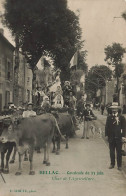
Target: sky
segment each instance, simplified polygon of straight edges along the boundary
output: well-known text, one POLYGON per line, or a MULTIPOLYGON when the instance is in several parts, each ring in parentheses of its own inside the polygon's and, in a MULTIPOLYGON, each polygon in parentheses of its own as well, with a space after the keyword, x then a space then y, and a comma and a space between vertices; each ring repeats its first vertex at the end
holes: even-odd
MULTIPOLYGON (((104 53, 104 49, 107 45, 111 45, 112 43, 117 42, 123 45, 123 47, 126 47, 126 22, 121 16, 121 15, 125 10, 126 12, 126 1, 124 0, 68 0, 68 7, 72 10, 76 12, 78 9, 80 12, 80 25, 82 29, 82 37, 85 41, 85 44, 84 49, 88 51, 87 62, 88 66, 90 67, 96 65, 96 64, 101 65, 106 65, 106 63, 104 60, 105 56, 104 53), (118 17, 116 18, 113 17, 118 17)), ((6 28, 4 31, 5 36, 8 38, 11 43, 13 43, 11 36, 8 30, 6 28)), ((3 11, 2 6, 2 2, 4 2, 4 0, 0 0, 0 10, 3 11)), ((125 58, 125 63, 126 61, 126 56, 125 58)), ((0 26, 1 28, 1 23, 0 26)))
POLYGON ((80 25, 82 29, 83 35, 84 36, 82 36, 85 41, 85 45, 84 49, 88 51, 87 64, 88 62, 89 68, 90 67, 96 64, 103 65, 107 64, 104 60, 105 56, 104 52, 104 48, 108 45, 110 45, 114 42, 119 42, 117 43, 123 44, 124 47, 126 47, 126 21, 121 17, 121 15, 125 10, 126 12, 126 1, 124 0, 68 0, 68 2, 69 8, 75 11, 79 8, 80 14, 80 25), (120 17, 122 18, 113 18, 115 17, 120 17))

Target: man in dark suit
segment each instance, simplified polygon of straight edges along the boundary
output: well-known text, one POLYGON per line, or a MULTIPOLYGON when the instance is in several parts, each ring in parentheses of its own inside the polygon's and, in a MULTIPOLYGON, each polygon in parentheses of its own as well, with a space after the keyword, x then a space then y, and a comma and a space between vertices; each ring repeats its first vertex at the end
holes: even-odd
POLYGON ((121 152, 122 148, 122 137, 125 137, 125 118, 119 113, 120 107, 116 105, 112 105, 109 109, 111 109, 111 115, 107 117, 105 128, 105 135, 107 138, 109 143, 110 155, 110 159, 111 163, 109 169, 110 169, 114 168, 115 164, 115 150, 116 148, 117 156, 117 164, 118 170, 122 171, 121 170, 122 164, 122 156, 121 152))

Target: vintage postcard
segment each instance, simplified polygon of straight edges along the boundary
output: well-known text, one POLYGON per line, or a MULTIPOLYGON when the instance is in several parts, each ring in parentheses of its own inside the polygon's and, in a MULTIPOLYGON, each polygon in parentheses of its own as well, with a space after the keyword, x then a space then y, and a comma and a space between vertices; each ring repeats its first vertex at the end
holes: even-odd
POLYGON ((126 0, 13 0, 0 0, 0 196, 78 196, 82 195, 87 196, 126 196, 126 86, 126 0))

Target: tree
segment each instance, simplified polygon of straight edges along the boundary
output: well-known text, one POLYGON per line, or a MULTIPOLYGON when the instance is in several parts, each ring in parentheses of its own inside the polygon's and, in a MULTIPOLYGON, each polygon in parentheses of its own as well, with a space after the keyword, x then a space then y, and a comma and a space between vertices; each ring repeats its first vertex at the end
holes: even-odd
MULTIPOLYGON (((79 19, 77 15, 73 12, 67 8, 67 0, 25 0, 5 0, 5 5, 4 3, 5 11, 3 23, 11 30, 13 36, 18 40, 19 46, 26 58, 33 72, 33 80, 36 78, 34 73, 37 63, 43 54, 48 54, 54 58, 55 66, 61 68, 62 73, 61 75, 61 79, 64 80, 64 78, 69 78, 69 69, 68 65, 70 60, 69 58, 76 49, 77 44, 81 43, 80 38, 81 40, 81 30, 79 24, 79 19)), ((18 73, 18 65, 15 70, 15 73, 18 73)))
POLYGON ((105 49, 105 53, 106 57, 105 60, 109 65, 113 65, 115 67, 114 74, 114 75, 117 80, 117 99, 119 103, 119 91, 120 93, 119 84, 119 79, 121 75, 123 72, 123 68, 122 59, 124 55, 125 52, 126 54, 126 49, 122 47, 123 46, 119 43, 113 43, 112 46, 108 45, 105 49))
POLYGON ((78 69, 76 71, 72 71, 70 80, 73 86, 75 85, 75 86, 80 84, 80 80, 82 75, 83 75, 83 71, 78 69))
POLYGON ((96 95, 97 90, 100 89, 104 88, 106 84, 106 81, 111 79, 112 73, 112 72, 107 66, 103 65, 96 65, 92 67, 89 71, 85 81, 85 89, 88 94, 89 89, 90 91, 91 96, 92 94, 92 98, 94 98, 96 95))
MULTIPOLYGON (((68 64, 68 60, 66 64, 65 63, 61 65, 61 63, 67 54, 71 51, 75 50, 76 44, 80 41, 81 35, 81 30, 79 26, 79 21, 77 16, 71 11, 67 7, 67 0, 35 0, 37 1, 31 0, 6 0, 4 5, 5 9, 5 18, 4 22, 11 31, 14 36, 18 35, 20 46, 26 57, 31 66, 33 71, 38 61, 44 52, 46 51, 54 57, 55 62, 56 66, 61 68, 64 67, 66 68, 68 64), (59 63, 59 59, 62 61, 59 63)), ((68 59, 68 54, 67 57, 66 59, 68 59)))
POLYGON ((61 69, 61 81, 69 80, 70 78, 70 70, 69 65, 70 67, 70 61, 75 52, 83 46, 83 41, 81 41, 81 34, 82 34, 79 22, 79 17, 75 15, 76 14, 72 11, 68 9, 66 9, 64 13, 59 16, 62 18, 60 22, 60 19, 59 22, 58 26, 60 30, 59 32, 60 36, 60 38, 58 41, 50 51, 50 54, 53 59, 54 59, 54 66, 61 69), (62 24, 61 22, 62 20, 62 24))
POLYGON ((88 69, 88 66, 86 62, 87 51, 86 50, 84 51, 79 51, 78 54, 78 59, 77 68, 84 71, 86 73, 88 69))
POLYGON ((123 11, 122 16, 124 19, 125 21, 126 19, 126 12, 124 12, 123 11))

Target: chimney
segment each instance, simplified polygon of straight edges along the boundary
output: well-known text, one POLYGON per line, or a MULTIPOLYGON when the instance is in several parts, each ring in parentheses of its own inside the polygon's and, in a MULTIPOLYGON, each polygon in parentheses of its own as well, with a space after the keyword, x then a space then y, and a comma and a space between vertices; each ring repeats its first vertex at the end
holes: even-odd
POLYGON ((4 29, 2 28, 0 28, 0 34, 4 35, 4 29))

